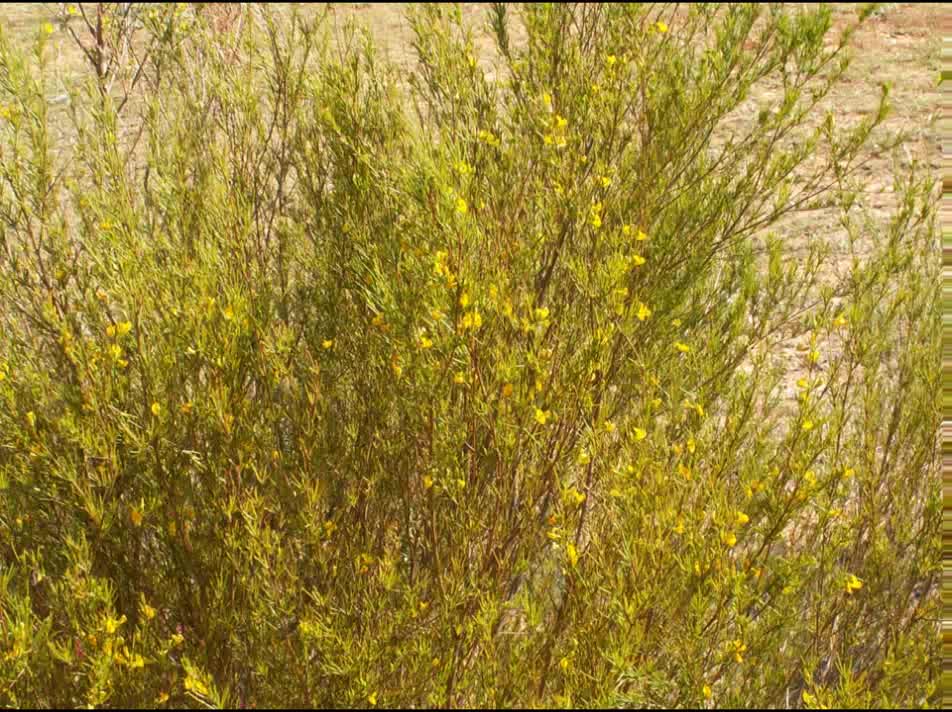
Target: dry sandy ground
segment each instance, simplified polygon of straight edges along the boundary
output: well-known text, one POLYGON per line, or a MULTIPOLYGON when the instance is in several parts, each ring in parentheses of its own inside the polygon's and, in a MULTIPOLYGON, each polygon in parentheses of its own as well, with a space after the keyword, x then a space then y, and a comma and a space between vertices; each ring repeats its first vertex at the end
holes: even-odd
MULTIPOLYGON (((838 123, 846 124, 869 113, 876 105, 878 84, 891 82, 894 111, 888 123, 890 129, 904 128, 912 134, 911 157, 928 160, 938 169, 940 162, 937 128, 940 95, 937 80, 940 69, 940 5, 921 3, 887 3, 853 40, 854 60, 847 81, 836 89, 830 101, 838 110, 838 123)), ((328 5, 334 26, 340 28, 351 18, 366 26, 387 55, 399 64, 408 66, 413 63, 412 34, 404 15, 408 3, 340 3, 320 4, 276 3, 280 11, 288 12, 296 6, 305 13, 315 13, 328 5)), ((55 21, 58 3, 7 3, 0 5, 0 27, 17 42, 28 42, 45 22, 55 21)), ((491 72, 494 56, 492 42, 482 29, 485 25, 487 3, 462 3, 463 20, 477 31, 477 46, 481 53, 480 63, 491 72)), ((57 73, 67 82, 76 75, 82 56, 66 33, 57 28, 52 38, 57 73)), ((874 176, 873 189, 883 189, 890 179, 890 156, 874 157, 866 171, 874 176)), ((845 25, 855 13, 856 3, 834 4, 835 25, 845 25)))
MULTIPOLYGON (((827 103, 837 111, 837 125, 848 125, 868 115, 877 105, 879 83, 891 82, 893 111, 883 130, 887 131, 904 130, 912 137, 899 165, 904 166, 914 159, 928 163, 937 176, 941 165, 941 151, 938 138, 940 97, 938 82, 941 44, 940 25, 941 6, 922 3, 886 3, 853 39, 854 59, 846 81, 837 87, 827 103)), ((339 30, 350 19, 366 26, 389 59, 408 67, 413 64, 412 33, 405 18, 406 3, 328 3, 332 24, 339 30)), ((805 236, 818 235, 829 239, 839 256, 838 264, 848 264, 849 256, 844 232, 837 225, 837 215, 830 209, 798 214, 784 223, 781 229, 792 245, 803 244, 805 236)), ((862 174, 869 182, 862 202, 879 215, 887 215, 895 201, 892 194, 893 158, 888 151, 878 151, 874 144, 862 174)), ((11 3, 0 5, 0 27, 17 42, 27 43, 43 23, 56 20, 57 4, 11 3)), ((57 28, 52 37, 55 66, 65 85, 50 96, 63 98, 66 84, 77 72, 83 58, 66 33, 57 28)), ((487 4, 465 3, 461 7, 465 22, 476 30, 481 65, 491 73, 495 62, 492 42, 485 31, 487 4)), ((784 361, 790 369, 790 403, 803 346, 792 341, 784 346, 784 361)), ((847 24, 856 11, 857 3, 834 4, 834 26, 847 24)), ((289 13, 296 5, 304 13, 320 12, 322 8, 314 4, 284 3, 277 10, 289 13)), ((768 101, 781 91, 767 85, 753 101, 768 101)), ((735 126, 750 119, 739 113, 726 126, 735 126)), ((516 31, 512 39, 520 41, 516 31)))
MULTIPOLYGON (((940 5, 921 3, 887 3, 854 39, 855 57, 848 81, 836 91, 834 98, 844 120, 866 114, 875 104, 877 84, 884 81, 892 83, 895 109, 891 124, 913 130, 917 138, 914 154, 920 157, 931 156, 939 166, 935 127, 940 95, 937 84, 941 42, 939 23, 942 10, 940 5)), ((322 6, 329 6, 333 24, 339 27, 352 18, 364 24, 392 60, 407 65, 413 63, 412 34, 404 15, 407 3, 342 3, 316 4, 282 3, 279 10, 288 12, 296 6, 305 13, 318 13, 322 6)), ((57 3, 5 3, 0 6, 0 26, 17 41, 29 41, 43 22, 56 21, 57 3)), ((58 31, 52 36, 57 66, 67 80, 75 71, 81 56, 64 31, 58 31)), ((479 32, 485 24, 487 3, 462 3, 464 21, 479 32)), ((835 25, 845 24, 855 13, 857 3, 839 3, 834 5, 835 25)), ((492 64, 492 42, 485 33, 480 33, 477 44, 483 55, 481 62, 488 70, 492 64)), ((887 167, 872 165, 871 172, 887 167)))

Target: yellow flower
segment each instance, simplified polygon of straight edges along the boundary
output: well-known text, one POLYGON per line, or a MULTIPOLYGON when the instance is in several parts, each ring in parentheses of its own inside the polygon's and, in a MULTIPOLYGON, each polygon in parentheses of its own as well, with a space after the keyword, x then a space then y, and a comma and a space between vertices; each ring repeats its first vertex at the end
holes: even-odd
POLYGON ((552 97, 550 93, 546 92, 544 92, 542 98, 544 104, 548 107, 550 107, 552 103, 552 97))
POLYGON ((109 325, 106 329, 107 336, 111 337, 115 336, 116 330, 114 325, 109 325))
POLYGON ((685 530, 683 517, 679 517, 677 522, 674 528, 675 533, 679 534, 679 535, 683 534, 685 530))
POLYGON ((696 450, 696 444, 693 438, 689 438, 687 442, 687 448, 689 453, 694 454, 696 450))
POLYGON ((844 470, 843 474, 843 478, 848 479, 852 477, 855 473, 854 469, 850 467, 845 467, 844 470))
POLYGON ((181 405, 179 410, 183 414, 187 414, 191 412, 193 405, 191 402, 186 402, 181 405))
POLYGON ((47 22, 42 25, 42 29, 45 34, 49 35, 54 32, 54 27, 51 23, 47 22))
POLYGON ((749 517, 746 513, 742 512, 738 512, 735 519, 737 526, 743 526, 749 523, 749 517))
POLYGON ((615 431, 615 424, 611 421, 609 420, 604 423, 604 427, 606 431, 610 433, 615 431))
POLYGON ((566 545, 566 552, 569 562, 572 567, 576 567, 579 558, 578 553, 574 544, 570 543, 566 545))
POLYGON ((631 233, 631 225, 629 224, 624 224, 622 228, 622 234, 625 236, 629 236, 631 233))
POLYGON ((419 338, 419 344, 421 349, 430 349, 433 345, 433 341, 424 335, 419 338))
POLYGON ((464 309, 470 305, 471 301, 469 296, 467 292, 463 292, 460 297, 459 301, 459 305, 464 309))
POLYGON ((550 411, 537 408, 535 408, 534 416, 537 423, 545 426, 550 416, 550 411))
POLYGON ((461 197, 456 200, 456 209, 458 213, 465 214, 468 210, 468 206, 465 200, 461 197))
POLYGON ((636 240, 640 241, 644 241, 648 239, 648 235, 642 231, 640 230, 639 230, 636 236, 636 240))
POLYGON ((545 321, 548 317, 550 312, 548 308, 543 307, 539 308, 535 308, 534 315, 537 321, 545 321))
POLYGON ((728 548, 732 548, 736 545, 737 541, 736 535, 732 532, 726 532, 722 537, 723 541, 728 548))
POLYGON ((637 317, 640 321, 644 321, 651 316, 652 312, 644 303, 640 303, 639 308, 637 312, 637 317))
POLYGON ((812 694, 804 690, 802 694, 802 698, 805 705, 812 706, 816 704, 816 697, 812 694))
POLYGON ((118 629, 121 626, 125 623, 127 619, 125 615, 123 615, 118 619, 114 619, 110 617, 107 617, 104 622, 104 627, 108 635, 113 635, 118 629))
POLYGON ((457 372, 454 376, 454 383, 459 384, 465 384, 465 372, 457 372))
POLYGON ((206 685, 201 681, 191 676, 187 676, 184 683, 185 689, 190 692, 196 695, 204 696, 208 695, 209 691, 206 685))
POLYGON ((141 604, 141 610, 144 617, 148 620, 152 620, 156 614, 156 610, 145 602, 145 600, 143 597, 141 604))
POLYGON ((433 487, 434 482, 431 476, 426 475, 422 478, 424 489, 428 490, 433 487))
POLYGON ((127 321, 125 322, 120 322, 116 327, 116 332, 118 336, 123 336, 130 332, 132 328, 132 323, 127 321))
POLYGON ((643 266, 646 262, 646 258, 638 254, 634 254, 631 259, 632 264, 635 266, 643 266))
POLYGON ((711 687, 706 683, 702 688, 702 694, 706 700, 710 700, 712 697, 712 691, 711 687))
POLYGON ((502 393, 503 397, 507 398, 512 396, 513 392, 513 383, 505 383, 502 388, 502 393))
POLYGON ((324 350, 328 350, 332 348, 334 344, 334 343, 333 339, 326 339, 322 341, 322 347, 324 350))
POLYGON ((850 574, 846 582, 845 587, 846 593, 850 595, 855 591, 861 589, 863 586, 863 581, 857 577, 853 574, 850 574))
POLYGON ((615 55, 610 54, 608 55, 607 55, 605 59, 606 63, 609 67, 611 67, 616 63, 617 59, 615 55))
POLYGON ((837 327, 842 327, 846 326, 847 322, 845 318, 841 315, 835 318, 833 323, 837 327))
POLYGON ((151 406, 151 411, 154 416, 159 416, 161 412, 161 405, 157 402, 153 402, 151 406))
POLYGON ((604 176, 599 179, 603 188, 607 188, 611 186, 612 182, 612 178, 605 176, 604 176))
POLYGON ((633 430, 636 441, 640 441, 645 439, 647 435, 647 431, 644 429, 635 426, 633 430))
POLYGON ((169 700, 169 696, 168 692, 161 692, 155 701, 156 705, 160 705, 163 704, 169 700))
POLYGON ((134 526, 138 527, 141 526, 143 519, 143 515, 137 508, 133 507, 130 510, 130 519, 134 526))
POLYGON ((674 345, 677 350, 683 353, 688 353, 691 349, 689 345, 682 343, 684 342, 677 341, 674 345))
POLYGON ((814 425, 814 424, 811 420, 807 420, 803 422, 802 426, 802 430, 805 431, 809 431, 813 429, 814 425))
POLYGON ((377 704, 377 696, 376 692, 375 692, 368 694, 367 699, 368 703, 372 706, 376 706, 377 704))
POLYGON ((110 347, 110 354, 115 361, 121 358, 123 353, 121 347, 117 344, 112 344, 110 347))
POLYGON ((570 662, 568 658, 567 657, 563 657, 559 662, 560 668, 564 671, 568 669, 570 662))
POLYGON ((664 22, 658 21, 655 26, 658 32, 663 34, 667 32, 668 31, 668 27, 664 22))
POLYGON ((677 469, 679 474, 686 479, 690 480, 692 477, 691 470, 682 463, 679 463, 677 469))

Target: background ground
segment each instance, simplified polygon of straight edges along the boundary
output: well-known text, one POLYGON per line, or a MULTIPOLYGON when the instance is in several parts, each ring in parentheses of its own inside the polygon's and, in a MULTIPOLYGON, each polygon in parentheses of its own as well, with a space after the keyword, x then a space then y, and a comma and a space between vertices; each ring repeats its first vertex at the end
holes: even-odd
MULTIPOLYGON (((881 82, 891 83, 893 111, 881 135, 898 130, 906 131, 911 139, 899 158, 899 168, 905 168, 913 160, 924 161, 939 175, 941 153, 938 136, 940 49, 940 5, 921 3, 885 3, 853 40, 854 60, 845 83, 836 88, 826 105, 836 110, 838 125, 850 125, 876 109, 881 82)), ((318 4, 276 3, 279 12, 289 14, 295 7, 307 15, 328 9, 337 35, 350 19, 366 26, 388 57, 408 69, 413 65, 412 33, 405 17, 406 3, 334 3, 318 4)), ((53 56, 61 86, 52 88, 49 99, 59 112, 66 98, 66 89, 82 70, 83 56, 67 33, 55 25, 60 5, 52 3, 10 3, 0 5, 0 27, 18 43, 29 43, 44 23, 54 23, 53 56)), ((831 210, 815 210, 795 215, 780 226, 783 234, 795 248, 814 235, 830 240, 843 268, 852 260, 843 231, 837 226, 837 214, 831 210)), ((876 213, 885 217, 893 206, 892 186, 895 156, 872 145, 862 172, 868 183, 863 202, 876 213)), ((477 33, 480 65, 489 73, 494 73, 495 58, 492 41, 484 30, 488 5, 481 3, 463 3, 461 7, 464 19, 477 33)), ((788 402, 792 403, 797 372, 806 347, 802 339, 793 339, 783 348, 790 371, 788 402)), ((857 3, 834 4, 835 27, 845 26, 856 13, 857 3)), ((765 84, 751 102, 771 101, 780 90, 765 84)), ((751 118, 737 111, 724 128, 735 128, 751 118)), ((513 40, 518 44, 521 33, 514 31, 513 40)))

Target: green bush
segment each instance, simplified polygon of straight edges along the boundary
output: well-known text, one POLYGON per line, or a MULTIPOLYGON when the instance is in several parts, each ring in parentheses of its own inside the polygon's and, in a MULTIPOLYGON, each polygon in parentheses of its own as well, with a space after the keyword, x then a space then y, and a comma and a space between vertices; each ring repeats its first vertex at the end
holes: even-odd
MULTIPOLYGON (((845 72, 849 32, 833 33, 830 9, 705 4, 682 7, 540 4, 490 7, 494 75, 456 9, 425 5, 410 11, 418 64, 404 77, 356 30, 332 44, 324 24, 249 10, 231 35, 214 32, 196 8, 104 9, 106 38, 151 51, 133 67, 95 65, 59 117, 47 103, 55 80, 45 27, 28 54, 0 35, 0 601, 0 704, 18 706, 845 706, 927 706, 938 702, 938 259, 933 179, 915 166, 897 171, 895 212, 884 220, 863 207, 860 171, 887 110, 887 99, 862 123, 841 128, 822 107, 845 72), (823 236, 798 234, 792 217, 835 211, 852 257, 845 260, 823 236)), ((81 29, 71 9, 63 25, 81 29)))

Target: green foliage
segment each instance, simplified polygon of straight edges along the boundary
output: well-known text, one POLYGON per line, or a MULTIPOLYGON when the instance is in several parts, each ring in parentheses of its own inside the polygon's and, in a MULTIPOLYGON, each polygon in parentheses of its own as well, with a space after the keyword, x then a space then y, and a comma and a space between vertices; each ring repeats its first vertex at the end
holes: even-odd
POLYGON ((935 703, 938 674, 938 265, 932 180, 915 167, 897 173, 897 210, 885 221, 862 208, 860 168, 888 103, 859 124, 840 128, 820 108, 845 71, 848 30, 834 39, 829 10, 706 3, 674 11, 650 5, 542 4, 492 6, 486 21, 498 42, 493 76, 476 60, 475 38, 452 8, 422 4, 410 12, 419 62, 407 81, 353 30, 333 49, 322 24, 250 11, 229 40, 181 7, 145 11, 111 27, 152 43, 119 101, 100 71, 74 97, 56 139, 46 99, 53 75, 42 31, 32 56, 22 55, 0 34, 0 608, 0 703, 35 706, 921 706, 935 703), (819 207, 837 210, 854 258, 845 264, 822 239, 793 234, 793 219, 819 207), (782 345, 804 343, 794 363, 782 345), (758 103, 764 85, 781 100, 758 103))

